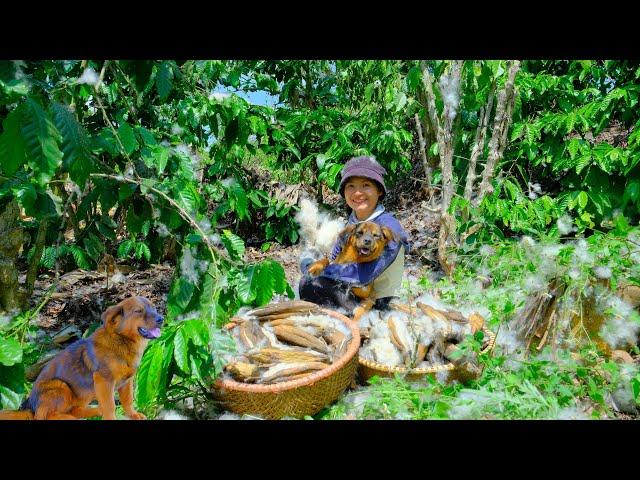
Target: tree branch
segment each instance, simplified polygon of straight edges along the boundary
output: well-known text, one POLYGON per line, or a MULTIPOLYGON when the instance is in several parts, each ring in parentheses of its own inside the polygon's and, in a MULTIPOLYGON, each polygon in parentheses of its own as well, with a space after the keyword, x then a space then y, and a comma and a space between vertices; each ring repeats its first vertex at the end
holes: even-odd
POLYGON ((504 87, 499 93, 493 127, 492 136, 489 145, 489 152, 487 161, 484 168, 477 198, 475 200, 475 205, 479 205, 486 194, 490 192, 491 187, 490 183, 494 176, 496 167, 502 156, 504 149, 504 145, 500 149, 500 143, 512 119, 506 117, 511 113, 510 101, 512 102, 514 98, 513 90, 515 77, 520 67, 520 61, 515 60, 510 63, 507 80, 504 87))

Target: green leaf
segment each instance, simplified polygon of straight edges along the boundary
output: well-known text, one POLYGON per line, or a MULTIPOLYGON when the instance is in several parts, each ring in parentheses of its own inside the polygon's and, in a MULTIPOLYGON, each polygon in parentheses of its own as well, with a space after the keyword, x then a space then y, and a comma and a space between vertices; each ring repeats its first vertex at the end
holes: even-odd
POLYGON ((274 280, 269 267, 263 264, 257 269, 257 273, 253 279, 253 288, 256 292, 255 303, 259 306, 267 304, 271 299, 273 295, 273 286, 274 280))
POLYGON ((237 288, 238 297, 244 304, 248 304, 252 303, 256 296, 256 291, 252 287, 253 282, 253 278, 256 272, 256 265, 251 265, 242 272, 237 280, 236 286, 237 288))
POLYGON ((402 110, 405 106, 407 102, 407 97, 405 96, 407 95, 402 92, 398 92, 394 100, 395 106, 395 111, 398 112, 402 110))
POLYGON ((188 337, 193 344, 197 346, 204 346, 208 345, 209 341, 209 332, 207 326, 204 321, 199 318, 193 318, 183 322, 183 326, 182 328, 186 337, 188 337))
POLYGON ((98 261, 105 249, 103 243, 94 235, 92 234, 83 240, 83 244, 87 253, 92 260, 98 261))
POLYGON ((127 258, 134 247, 134 242, 130 239, 125 239, 118 247, 117 254, 119 258, 127 258))
POLYGON ((163 369, 164 351, 164 343, 158 340, 153 342, 146 350, 140 364, 136 378, 136 394, 137 406, 142 407, 148 405, 156 399, 160 388, 163 369))
POLYGON ((184 326, 181 326, 176 333, 173 343, 174 347, 174 357, 179 368, 185 373, 189 373, 188 339, 186 333, 185 335, 184 326))
POLYGON ((85 270, 91 270, 91 264, 87 258, 84 251, 79 247, 75 245, 70 245, 69 249, 78 267, 85 270))
POLYGON ((135 151, 138 147, 138 143, 136 139, 134 130, 128 123, 123 122, 118 129, 118 134, 126 152, 129 155, 135 151))
POLYGON ((157 72, 155 80, 156 86, 160 100, 164 101, 168 96, 171 91, 172 87, 172 79, 173 73, 169 66, 169 64, 167 61, 163 61, 160 65, 157 72))
POLYGON ((22 360, 22 349, 20 343, 15 340, 11 338, 4 338, 0 335, 0 363, 6 366, 11 366, 21 362, 22 360))
POLYGON ((282 265, 276 261, 268 259, 263 262, 269 268, 273 281, 273 288, 276 293, 281 294, 285 292, 288 285, 286 278, 285 271, 282 265))
POLYGON ((635 401, 637 402, 639 401, 640 389, 640 375, 636 375, 631 381, 631 384, 633 396, 635 401))
POLYGON ((136 126, 135 129, 138 135, 142 141, 142 144, 146 146, 153 146, 158 145, 158 143, 154 136, 152 132, 145 128, 141 126, 136 126))
POLYGON ((10 366, 5 366, 0 363, 0 409, 11 409, 15 410, 19 408, 24 392, 24 363, 20 363, 10 366))
POLYGON ((63 141, 62 145, 63 159, 63 166, 69 172, 71 179, 83 188, 89 176, 94 171, 93 161, 91 155, 91 143, 88 135, 85 129, 78 121, 74 113, 65 105, 54 102, 52 106, 54 123, 62 135, 63 141))
POLYGON ((195 286, 184 278, 179 278, 174 284, 175 288, 171 290, 173 291, 175 304, 182 310, 186 308, 190 301, 195 289, 195 286))
POLYGON ((189 213, 196 212, 200 201, 199 195, 194 186, 189 183, 182 181, 175 186, 175 199, 179 205, 189 213))
POLYGON ((241 238, 234 234, 230 231, 225 229, 221 238, 222 242, 232 259, 241 260, 245 252, 245 247, 244 242, 241 238))
POLYGON ((582 210, 586 207, 588 200, 588 196, 586 192, 585 191, 581 191, 578 195, 577 199, 578 203, 578 204, 582 210))
POLYGON ((135 83, 136 89, 140 92, 144 91, 147 84, 151 76, 153 67, 153 61, 147 60, 141 61, 133 61, 135 83))
POLYGON ((34 170, 38 182, 45 184, 49 182, 55 171, 62 161, 63 155, 58 146, 62 139, 61 135, 47 114, 37 102, 31 98, 27 98, 26 103, 27 114, 21 130, 23 136, 26 141, 26 149, 29 166, 34 170))
POLYGON ((26 162, 26 141, 21 132, 22 124, 24 116, 24 103, 9 113, 3 122, 3 132, 0 136, 0 170, 7 175, 12 175, 26 162))
POLYGON ((640 197, 640 180, 636 179, 628 179, 627 182, 623 197, 623 204, 626 208, 627 203, 630 201, 633 203, 637 204, 640 197))
POLYGON ((138 216, 135 212, 133 205, 130 205, 127 213, 126 222, 127 230, 131 233, 135 235, 141 233, 143 224, 145 220, 143 216, 138 216))
POLYGON ((52 269, 55 267, 56 251, 56 247, 46 247, 43 252, 42 257, 40 261, 40 266, 47 269, 52 269))
POLYGON ((149 248, 147 244, 143 242, 139 242, 136 246, 136 256, 139 260, 143 255, 147 262, 149 262, 151 257, 151 253, 149 248))
POLYGON ((21 206, 28 211, 30 210, 37 198, 37 193, 35 188, 33 184, 29 183, 22 183, 11 189, 13 193, 16 196, 21 206))

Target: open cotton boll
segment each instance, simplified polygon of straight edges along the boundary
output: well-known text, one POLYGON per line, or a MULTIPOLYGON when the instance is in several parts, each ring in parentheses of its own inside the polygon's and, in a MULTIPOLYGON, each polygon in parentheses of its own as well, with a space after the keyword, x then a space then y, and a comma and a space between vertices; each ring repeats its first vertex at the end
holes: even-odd
POLYGON ((418 302, 426 304, 436 309, 441 310, 450 310, 454 308, 449 305, 444 303, 439 299, 438 299, 429 293, 425 293, 416 299, 415 303, 417 304, 418 302))
POLYGON ((599 333, 602 339, 613 349, 620 349, 636 344, 638 340, 638 334, 640 330, 640 325, 634 315, 626 315, 620 314, 630 308, 631 308, 627 303, 620 299, 617 300, 611 299, 612 304, 616 304, 620 303, 619 307, 614 307, 614 311, 613 315, 605 321, 599 333), (617 312, 615 308, 618 308, 617 312))
POLYGON ((399 351, 388 338, 376 338, 370 340, 368 344, 361 348, 361 352, 364 357, 384 365, 391 366, 398 366, 402 364, 402 357, 399 351))
POLYGON ((361 317, 358 324, 360 329, 370 328, 372 327, 381 321, 380 312, 377 310, 370 310, 361 317))

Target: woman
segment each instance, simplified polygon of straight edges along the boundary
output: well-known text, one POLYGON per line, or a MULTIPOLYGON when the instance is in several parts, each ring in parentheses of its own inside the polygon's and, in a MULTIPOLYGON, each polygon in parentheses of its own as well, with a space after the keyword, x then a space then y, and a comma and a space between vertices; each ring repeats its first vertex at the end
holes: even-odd
MULTIPOLYGON (((350 159, 344 166, 339 191, 351 211, 347 224, 371 221, 391 229, 399 240, 389 242, 383 254, 378 260, 364 264, 353 263, 341 265, 331 264, 317 277, 311 276, 307 271, 310 262, 301 266, 304 274, 299 286, 300 298, 332 307, 341 307, 352 310, 360 303, 350 291, 351 286, 366 285, 373 281, 373 285, 377 300, 374 309, 384 309, 395 295, 396 291, 401 285, 404 268, 404 254, 409 248, 408 236, 396 218, 379 203, 387 193, 384 178, 386 171, 373 157, 362 156, 350 159)), ((343 248, 342 239, 338 239, 328 260, 333 261, 343 248)))

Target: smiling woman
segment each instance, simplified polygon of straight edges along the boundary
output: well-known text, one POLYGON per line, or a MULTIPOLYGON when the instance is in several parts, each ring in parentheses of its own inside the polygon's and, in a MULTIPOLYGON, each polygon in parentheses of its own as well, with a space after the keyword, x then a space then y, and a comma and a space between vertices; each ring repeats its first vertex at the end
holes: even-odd
MULTIPOLYGON (((373 157, 363 156, 353 158, 346 163, 342 171, 342 177, 339 190, 351 211, 347 226, 368 221, 374 222, 383 227, 388 227, 394 234, 395 238, 386 245, 384 254, 372 262, 339 264, 332 263, 325 267, 318 276, 314 276, 315 271, 309 271, 310 264, 302 265, 303 275, 299 287, 300 298, 333 307, 355 309, 359 303, 351 291, 353 287, 359 287, 373 283, 376 299, 375 308, 385 309, 401 284, 404 267, 404 254, 409 247, 408 236, 396 218, 379 203, 384 197, 387 191, 384 181, 385 169, 373 157)), ((344 237, 340 235, 327 261, 333 262, 343 249, 344 237)))

